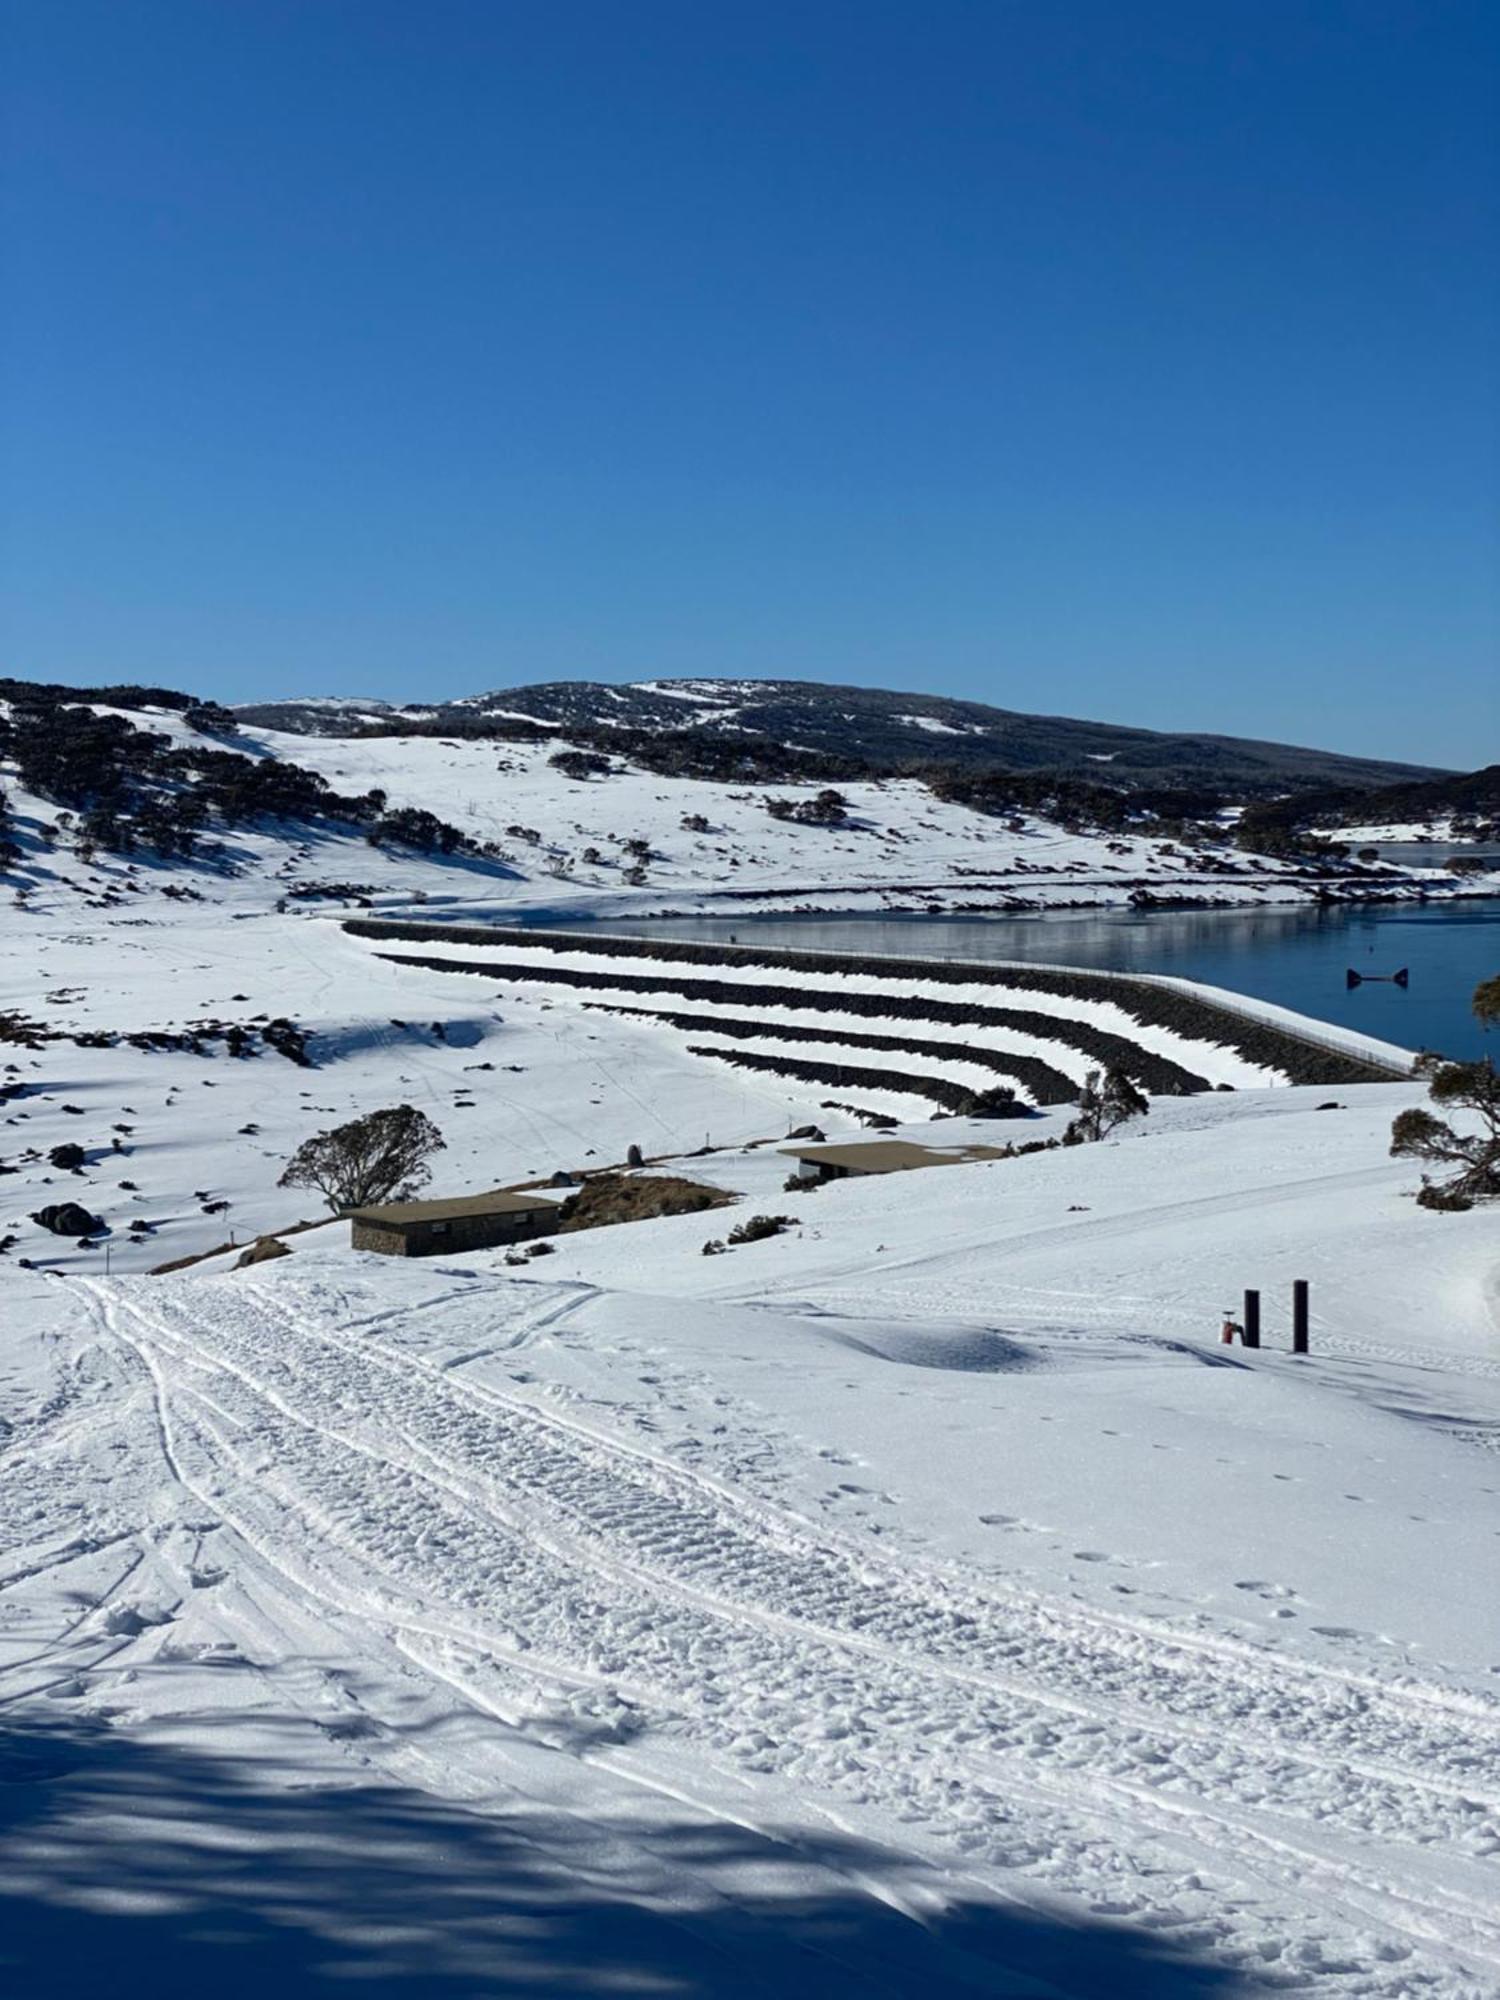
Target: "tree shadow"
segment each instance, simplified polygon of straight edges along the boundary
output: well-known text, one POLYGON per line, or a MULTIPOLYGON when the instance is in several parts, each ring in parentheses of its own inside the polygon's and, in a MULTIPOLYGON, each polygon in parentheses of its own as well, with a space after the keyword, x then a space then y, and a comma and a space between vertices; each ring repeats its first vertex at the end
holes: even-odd
POLYGON ((541 1808, 517 1792, 499 1808, 477 1809, 350 1769, 355 1782, 329 1782, 323 1755, 298 1767, 294 1753, 231 1760, 196 1747, 164 1746, 103 1723, 38 1720, 33 1713, 0 1724, 0 1986, 11 2000, 311 2000, 365 1993, 381 2000, 529 2000, 562 1994, 699 1995, 734 2000, 774 1993, 786 2000, 928 2000, 934 1993, 1213 2000, 1260 1989, 1245 1976, 1192 1960, 1151 1934, 1104 1922, 1073 1923, 957 1892, 947 1907, 913 1920, 868 1885, 893 1882, 892 1856, 850 1838, 756 1831, 691 1815, 641 1831, 541 1808))

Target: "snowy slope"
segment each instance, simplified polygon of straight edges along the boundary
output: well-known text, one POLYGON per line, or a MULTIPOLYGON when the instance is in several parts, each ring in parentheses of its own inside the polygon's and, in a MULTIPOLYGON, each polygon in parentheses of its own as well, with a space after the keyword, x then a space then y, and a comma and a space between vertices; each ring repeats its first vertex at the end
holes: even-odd
POLYGON ((1130 870, 1209 894, 1306 894, 1282 869, 1210 876, 1158 844, 1129 853, 1032 821, 1017 835, 901 785, 847 787, 857 831, 787 826, 759 802, 638 772, 570 787, 540 748, 296 737, 294 751, 349 791, 375 784, 498 841, 506 856, 446 861, 378 850, 327 826, 233 830, 212 863, 81 860, 44 801, 16 794, 24 895, 0 912, 0 1270, 0 1990, 21 2000, 372 1992, 414 2000, 562 1993, 1177 1996, 1266 1991, 1463 2000, 1500 1992, 1500 1632, 1495 1619, 1500 1364, 1497 1217, 1420 1212, 1387 1135, 1415 1084, 1288 1087, 1275 1064, 1079 987, 778 967, 723 953, 712 998, 683 989, 696 968, 648 943, 506 942, 461 971, 418 963, 433 947, 343 929, 356 912, 468 920, 565 903, 577 913, 694 905, 732 886, 912 902, 973 865, 1006 897, 1123 896, 1130 870), (494 1253, 412 1266, 352 1254, 340 1223, 294 1235, 283 1261, 234 1271, 245 1238, 315 1214, 275 1180, 296 1143, 357 1112, 408 1100, 443 1129, 432 1192, 458 1193, 621 1160, 630 1144, 735 1197, 733 1209, 570 1236, 521 1272, 494 1253), (852 1102, 935 1142, 1056 1136, 1071 1107, 1017 1078, 1025 1122, 930 1121, 936 1098, 876 1084, 837 1090, 787 1065, 809 1026, 851 1064, 931 1081, 986 1086, 1021 1058, 1074 1085, 1111 1034, 1153 1073, 1151 1112, 1109 1144, 788 1193, 787 1128, 853 1134, 852 1102), (1265 1290, 1268 1347, 1256 1357, 1216 1345, 1217 1315, 1250 1283, 1265 1290), (1314 1357, 1284 1354, 1291 1279, 1313 1280, 1314 1357), (755 1212, 792 1218, 777 1237, 705 1258, 703 1242, 755 1212), (85 1247, 27 1219, 68 1198, 107 1224, 85 1247), (306 1067, 264 1039, 273 1016, 305 1035, 306 1067), (628 838, 651 845, 645 888, 621 882, 628 838), (234 1232, 237 1248, 160 1278, 149 1267, 212 1250, 234 1232))
POLYGON ((1486 1995, 1500 1983, 1500 1663, 1492 1595, 1500 1362, 1494 1314, 1495 1221, 1416 1211, 1383 1134, 1407 1087, 1383 1086, 1330 1114, 1305 1090, 1158 1103, 1142 1132, 1100 1147, 783 1195, 774 1151, 720 1156, 703 1171, 797 1218, 794 1233, 704 1260, 702 1217, 563 1238, 543 1278, 508 1274, 494 1254, 410 1267, 309 1245, 256 1273, 157 1280, 24 1279, 24 1322, 8 1344, 0 1672, 24 1802, 5 1880, 6 1944, 26 2000, 111 1963, 118 1993, 187 1992, 194 1976, 330 1994, 358 1978, 399 1994, 585 1991, 872 1993, 1486 1995), (1268 1347, 1257 1356, 1216 1347, 1216 1309, 1249 1279, 1266 1287, 1268 1347), (1286 1356, 1283 1295, 1293 1273, 1315 1280, 1314 1356, 1286 1356))
MULTIPOLYGON (((1125 905, 1134 891, 1211 905, 1307 901, 1327 887, 1325 878, 1298 866, 1209 843, 1195 850, 1160 838, 1072 833, 1032 814, 1019 815, 1020 828, 937 798, 914 780, 841 784, 850 825, 827 828, 776 820, 764 810, 767 797, 806 800, 817 786, 761 785, 742 787, 657 776, 616 759, 614 776, 570 782, 548 760, 562 745, 490 743, 458 739, 304 737, 247 728, 245 738, 265 751, 304 764, 346 792, 384 788, 393 807, 419 806, 438 811, 478 839, 498 841, 526 884, 492 897, 494 904, 616 915, 652 911, 859 910, 1087 907, 1125 905), (644 840, 652 851, 643 886, 626 885, 623 841, 644 840), (508 834, 513 826, 539 834, 535 846, 508 834), (683 820, 702 816, 707 832, 684 828, 683 820)), ((1400 871, 1388 870, 1387 892, 1402 895, 1400 871)), ((1434 869, 1431 885, 1451 893, 1453 882, 1434 869)), ((484 885, 446 891, 484 899, 484 885)))

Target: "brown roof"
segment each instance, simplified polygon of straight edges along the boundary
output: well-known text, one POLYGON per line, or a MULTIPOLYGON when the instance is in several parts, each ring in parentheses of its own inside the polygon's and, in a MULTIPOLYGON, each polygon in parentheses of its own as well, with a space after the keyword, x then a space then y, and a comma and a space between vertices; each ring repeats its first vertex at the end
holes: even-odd
POLYGON ((856 1172, 881 1173, 999 1157, 999 1149, 983 1146, 968 1146, 950 1151, 942 1151, 908 1140, 879 1140, 875 1141, 779 1148, 781 1154, 814 1164, 826 1163, 856 1172))
POLYGON ((402 1227, 474 1216, 556 1209, 558 1204, 543 1197, 500 1190, 474 1196, 442 1200, 407 1201, 349 1211, 350 1219, 390 1227, 402 1227))

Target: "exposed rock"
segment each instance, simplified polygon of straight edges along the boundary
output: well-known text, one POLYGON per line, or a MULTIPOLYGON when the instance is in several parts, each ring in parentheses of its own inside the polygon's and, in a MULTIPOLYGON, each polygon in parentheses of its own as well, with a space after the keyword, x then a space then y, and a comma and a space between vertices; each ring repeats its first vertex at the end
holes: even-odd
POLYGON ((259 1238, 244 1250, 236 1261, 234 1268, 241 1269, 292 1254, 288 1246, 273 1235, 259 1238))
POLYGON ((101 1233, 105 1227, 103 1221, 76 1202, 66 1202, 47 1206, 29 1218, 40 1227, 60 1236, 87 1237, 101 1233))

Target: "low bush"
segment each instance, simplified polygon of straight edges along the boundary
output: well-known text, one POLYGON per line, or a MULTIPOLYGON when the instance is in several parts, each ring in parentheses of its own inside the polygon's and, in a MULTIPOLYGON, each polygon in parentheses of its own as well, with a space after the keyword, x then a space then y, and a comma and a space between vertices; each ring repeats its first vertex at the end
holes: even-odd
POLYGON ((777 1235, 793 1225, 793 1218, 783 1215, 762 1215, 753 1216, 738 1224, 730 1230, 727 1240, 728 1246, 732 1247, 757 1242, 777 1235))

